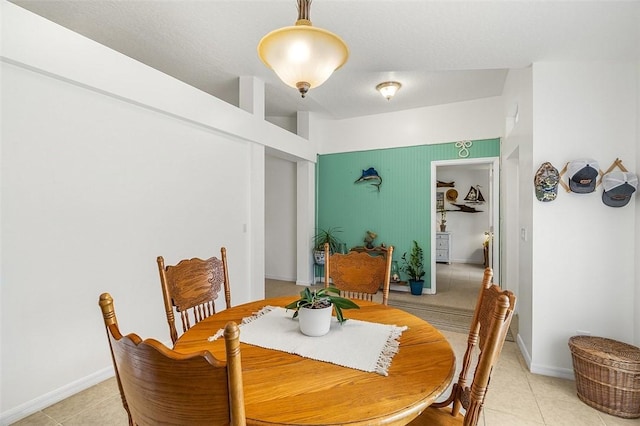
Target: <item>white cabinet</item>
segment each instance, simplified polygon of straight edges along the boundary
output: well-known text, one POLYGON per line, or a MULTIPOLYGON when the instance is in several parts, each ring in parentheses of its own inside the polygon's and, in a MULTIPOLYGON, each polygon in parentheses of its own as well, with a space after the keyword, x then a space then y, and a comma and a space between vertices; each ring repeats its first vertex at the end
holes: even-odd
POLYGON ((436 232, 436 262, 451 264, 451 232, 436 232))

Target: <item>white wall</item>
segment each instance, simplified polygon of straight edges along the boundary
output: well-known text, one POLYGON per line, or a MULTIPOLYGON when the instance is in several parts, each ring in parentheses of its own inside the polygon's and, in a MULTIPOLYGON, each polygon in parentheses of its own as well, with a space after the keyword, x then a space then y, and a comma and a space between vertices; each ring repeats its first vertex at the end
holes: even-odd
POLYGON ((249 244, 242 229, 250 217, 247 202, 240 197, 227 209, 212 200, 232 200, 235 194, 249 192, 247 167, 238 167, 246 162, 248 143, 238 143, 144 109, 6 63, 2 67, 4 91, 3 96, 3 242, 3 337, 3 362, 13 368, 3 370, 3 384, 11 391, 4 393, 3 410, 66 384, 70 377, 80 379, 110 365, 97 303, 100 292, 107 291, 114 295, 123 329, 168 341, 155 257, 162 254, 169 265, 185 258, 219 256, 220 246, 227 246, 234 303, 251 300, 247 270, 249 244), (37 362, 43 354, 35 349, 46 349, 46 357, 37 362))
MULTIPOLYGON (((636 237, 637 198, 624 208, 612 208, 602 204, 600 186, 593 194, 567 193, 561 189, 556 200, 549 203, 533 201, 533 228, 531 232, 533 256, 533 299, 532 372, 572 375, 572 366, 567 340, 579 330, 631 343, 634 339, 634 297, 638 287, 635 281, 637 256, 636 237)), ((533 65, 533 159, 534 171, 542 162, 549 161, 560 170, 570 160, 587 157, 599 161, 601 170, 606 170, 616 158, 620 158, 629 170, 637 171, 638 64, 608 63, 538 63, 533 65)), ((534 200, 532 174, 521 176, 529 185, 527 197, 534 200)))
POLYGON ((272 156, 267 156, 265 164, 266 173, 265 178, 265 261, 265 274, 266 278, 296 282, 296 163, 272 156))
POLYGON ((220 245, 228 247, 232 302, 238 304, 264 296, 264 186, 264 151, 267 146, 302 162, 316 161, 316 145, 221 101, 2 0, 0 4, 3 34, 1 57, 2 124, 1 217, 2 251, 0 261, 1 284, 0 311, 1 424, 8 424, 113 375, 98 302, 99 293, 109 290, 114 296, 122 330, 169 342, 164 315, 155 258, 162 254, 169 264, 186 257, 219 255, 220 245))
POLYGON ((527 362, 531 364, 533 321, 532 244, 531 231, 533 226, 532 207, 534 200, 531 195, 534 172, 532 162, 533 138, 533 125, 532 68, 510 70, 508 74, 503 92, 505 125, 507 130, 501 146, 502 169, 501 182, 501 227, 503 238, 501 248, 503 270, 501 283, 504 288, 514 291, 517 297, 516 308, 519 329, 517 338, 518 344, 527 362))
POLYGON ((476 100, 415 109, 385 114, 374 115, 341 120, 324 120, 323 125, 318 128, 314 135, 314 139, 320 142, 320 154, 431 144, 463 140, 489 139, 501 136, 504 131, 502 112, 502 101, 500 97, 493 97, 476 100))

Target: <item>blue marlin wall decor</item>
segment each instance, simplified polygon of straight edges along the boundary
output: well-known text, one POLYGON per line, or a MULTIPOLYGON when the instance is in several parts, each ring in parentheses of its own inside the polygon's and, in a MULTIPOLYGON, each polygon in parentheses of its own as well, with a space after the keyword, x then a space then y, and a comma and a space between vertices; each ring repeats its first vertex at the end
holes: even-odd
POLYGON ((382 183, 382 178, 374 168, 370 166, 370 168, 366 170, 362 170, 362 174, 354 183, 368 182, 372 185, 376 187, 378 192, 380 191, 380 187, 382 183))

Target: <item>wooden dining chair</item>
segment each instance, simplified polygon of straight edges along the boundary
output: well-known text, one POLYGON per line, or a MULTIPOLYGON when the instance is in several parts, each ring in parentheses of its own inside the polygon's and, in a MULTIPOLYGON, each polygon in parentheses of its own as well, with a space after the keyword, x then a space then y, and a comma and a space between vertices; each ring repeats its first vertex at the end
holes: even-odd
POLYGON ((119 329, 112 298, 109 293, 103 293, 99 298, 116 377, 123 405, 129 417, 129 425, 192 425, 203 424, 246 425, 238 326, 233 322, 228 322, 224 330, 226 353, 226 362, 218 360, 208 351, 184 354, 173 351, 154 339, 143 340, 135 334, 122 335, 119 329))
POLYGON ((163 256, 158 256, 157 260, 167 320, 169 326, 171 339, 174 345, 178 337, 175 321, 174 309, 180 314, 183 332, 203 319, 215 313, 215 301, 223 290, 226 308, 231 308, 230 291, 227 263, 226 248, 221 247, 221 258, 212 257, 206 260, 195 258, 187 260, 182 260, 175 266, 165 266, 163 256))
POLYGON ((457 382, 453 385, 451 393, 445 401, 433 404, 427 408, 408 425, 415 426, 427 426, 456 425, 473 426, 477 425, 483 406, 492 370, 498 359, 510 325, 516 302, 516 297, 512 292, 500 289, 497 285, 491 284, 491 279, 493 275, 491 268, 486 267, 468 337, 467 347, 462 362, 462 368, 457 382), (478 352, 474 371, 471 367, 474 352, 478 352), (473 377, 470 387, 467 380, 472 373, 473 377), (464 415, 460 412, 462 407, 466 411, 464 415))
POLYGON ((346 254, 335 253, 331 255, 329 245, 325 243, 325 263, 324 286, 328 287, 332 285, 339 289, 343 297, 372 301, 374 296, 382 286, 382 304, 387 305, 389 292, 393 246, 389 246, 382 255, 372 256, 364 252, 351 251, 346 254))

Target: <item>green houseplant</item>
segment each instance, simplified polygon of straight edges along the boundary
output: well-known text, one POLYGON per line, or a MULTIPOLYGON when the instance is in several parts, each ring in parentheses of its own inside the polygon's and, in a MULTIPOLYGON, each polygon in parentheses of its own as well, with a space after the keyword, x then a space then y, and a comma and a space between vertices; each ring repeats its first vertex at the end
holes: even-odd
POLYGON ((328 243, 332 254, 340 251, 340 247, 343 242, 336 234, 342 232, 342 229, 338 227, 330 227, 325 229, 318 229, 316 233, 313 237, 313 243, 314 259, 316 264, 320 265, 324 265, 324 249, 325 243, 328 243))
POLYGON ((358 305, 349 299, 339 296, 340 291, 337 288, 331 287, 315 290, 311 290, 307 288, 300 292, 300 298, 295 301, 288 304, 284 308, 295 310, 293 318, 299 317, 301 333, 311 336, 321 336, 329 332, 332 308, 335 310, 337 319, 339 323, 343 324, 346 320, 342 311, 344 309, 359 309, 358 305))
POLYGON ((407 273, 412 295, 421 295, 424 282, 422 278, 425 274, 423 262, 423 250, 414 239, 412 248, 408 260, 406 251, 402 256, 402 270, 407 273))

